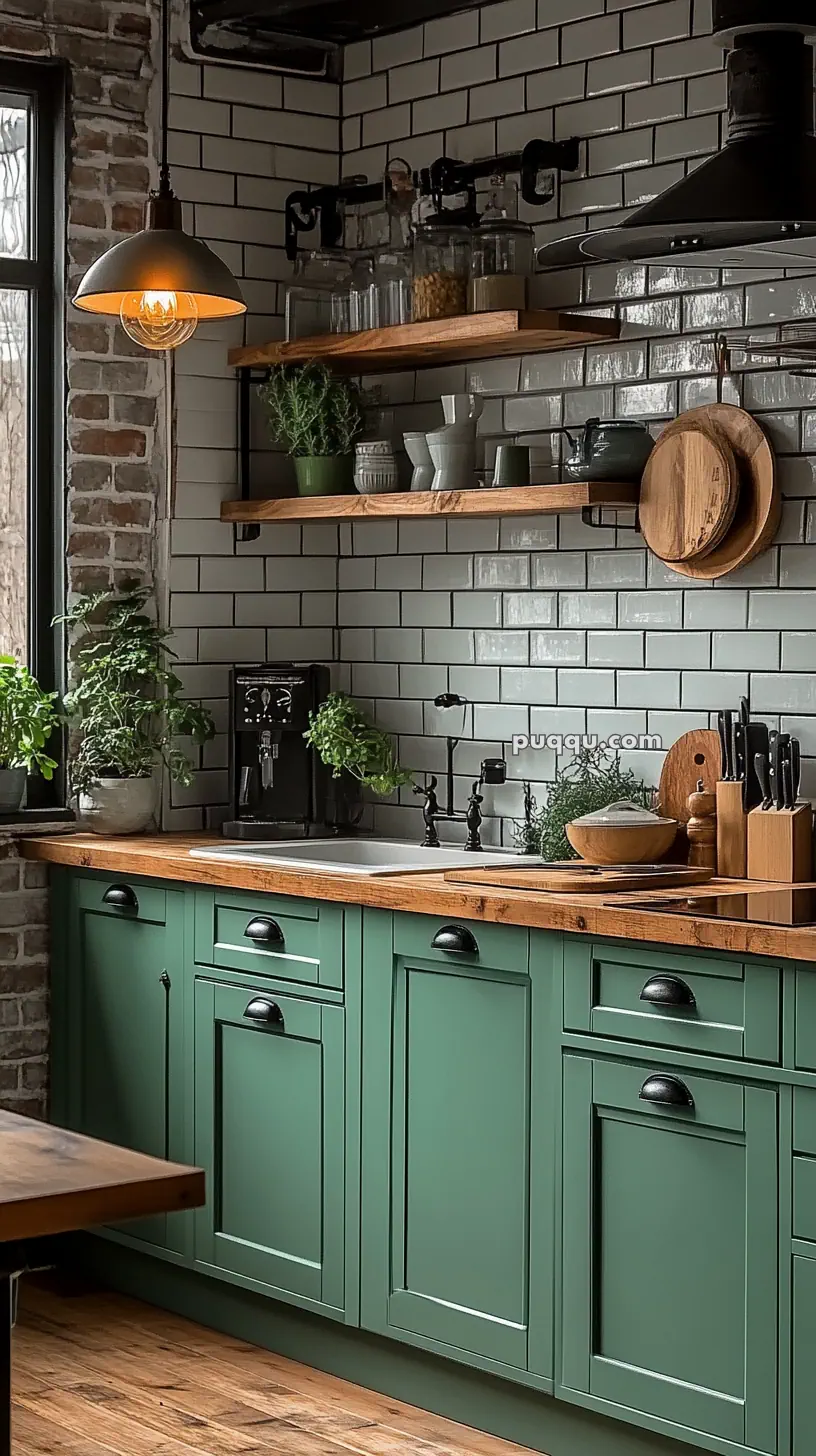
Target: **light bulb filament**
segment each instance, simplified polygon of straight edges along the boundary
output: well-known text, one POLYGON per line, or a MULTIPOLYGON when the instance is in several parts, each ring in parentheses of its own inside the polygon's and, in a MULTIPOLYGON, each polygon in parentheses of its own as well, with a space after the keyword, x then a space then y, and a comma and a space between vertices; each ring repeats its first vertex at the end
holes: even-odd
POLYGON ((151 350, 167 350, 177 347, 192 336, 198 321, 198 309, 195 297, 191 294, 169 290, 145 290, 124 295, 120 309, 120 319, 127 334, 137 343, 151 350))

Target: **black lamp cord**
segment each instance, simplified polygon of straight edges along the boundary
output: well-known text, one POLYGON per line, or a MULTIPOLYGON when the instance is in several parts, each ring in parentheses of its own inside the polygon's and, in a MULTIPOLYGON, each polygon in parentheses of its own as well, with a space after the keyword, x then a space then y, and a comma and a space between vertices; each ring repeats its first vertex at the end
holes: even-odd
POLYGON ((160 155, 159 194, 165 196, 171 194, 168 154, 170 70, 170 18, 171 0, 159 0, 160 8, 161 36, 160 83, 160 155))

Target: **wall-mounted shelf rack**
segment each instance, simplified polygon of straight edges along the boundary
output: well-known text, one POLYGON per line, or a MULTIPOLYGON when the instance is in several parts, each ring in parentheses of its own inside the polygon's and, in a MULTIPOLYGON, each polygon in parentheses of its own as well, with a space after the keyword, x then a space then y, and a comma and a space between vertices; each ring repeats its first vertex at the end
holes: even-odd
POLYGON ((524 311, 506 310, 396 326, 350 334, 333 334, 231 349, 228 362, 239 369, 243 369, 320 360, 343 372, 358 374, 416 368, 488 358, 546 352, 618 339, 621 323, 612 318, 544 311, 524 311))
POLYGON ((639 485, 592 482, 504 489, 486 488, 455 492, 404 492, 376 495, 319 496, 223 502, 220 519, 227 522, 257 525, 275 521, 391 519, 452 516, 481 517, 587 512, 597 509, 635 509, 639 498, 639 485))

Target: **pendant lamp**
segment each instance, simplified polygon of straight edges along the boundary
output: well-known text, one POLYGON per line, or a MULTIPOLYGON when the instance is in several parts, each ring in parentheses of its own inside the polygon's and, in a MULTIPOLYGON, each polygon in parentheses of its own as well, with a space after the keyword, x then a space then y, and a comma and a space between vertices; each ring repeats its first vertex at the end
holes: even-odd
POLYGON ((181 204, 171 189, 168 159, 168 109, 170 52, 169 25, 170 0, 161 0, 161 146, 159 190, 147 199, 143 230, 122 240, 102 255, 84 275, 74 299, 75 306, 90 313, 118 317, 131 339, 150 350, 170 350, 190 339, 199 320, 217 320, 244 313, 247 309, 238 284, 225 263, 203 242, 183 231, 181 204))

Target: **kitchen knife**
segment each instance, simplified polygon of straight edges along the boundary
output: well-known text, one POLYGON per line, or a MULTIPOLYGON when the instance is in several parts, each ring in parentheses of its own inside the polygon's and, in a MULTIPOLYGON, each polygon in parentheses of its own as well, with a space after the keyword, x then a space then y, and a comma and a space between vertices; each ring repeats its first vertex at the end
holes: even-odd
POLYGON ((744 781, 746 776, 746 733, 745 726, 741 719, 735 719, 732 728, 732 756, 733 778, 738 781, 744 781))
POLYGON ((744 799, 744 807, 747 812, 756 807, 762 802, 765 796, 756 768, 756 759, 758 754, 762 756, 767 766, 768 748, 768 726, 762 722, 749 722, 746 728, 746 775, 744 799))
POLYGON ((778 730, 769 730, 768 751, 769 777, 771 796, 773 802, 776 797, 776 783, 775 779, 776 759, 776 743, 779 736, 778 730))
POLYGON ((782 775, 784 807, 789 810, 793 809, 792 764, 790 756, 790 749, 782 761, 782 775))
POLYGON ((792 736, 790 748, 791 770, 791 783, 792 807, 796 808, 801 780, 801 748, 799 739, 792 736))
POLYGON ((718 711, 717 718, 717 728, 720 740, 721 752, 721 778, 726 781, 729 776, 729 738, 726 732, 725 721, 725 713, 722 711, 718 711))
POLYGON ((730 710, 724 710, 721 715, 723 723, 724 743, 724 779, 729 780, 733 779, 733 749, 732 726, 733 715, 730 710))
POLYGON ((790 735, 780 733, 776 736, 772 749, 772 755, 774 767, 774 797, 777 809, 781 809, 785 806, 783 769, 790 743, 790 735))
POLYGON ((750 716, 748 699, 745 697, 741 697, 739 711, 740 719, 746 729, 750 722, 750 716))
POLYGON ((762 795, 761 805, 763 810, 770 810, 772 802, 768 754, 763 752, 757 752, 754 761, 754 768, 762 795))

